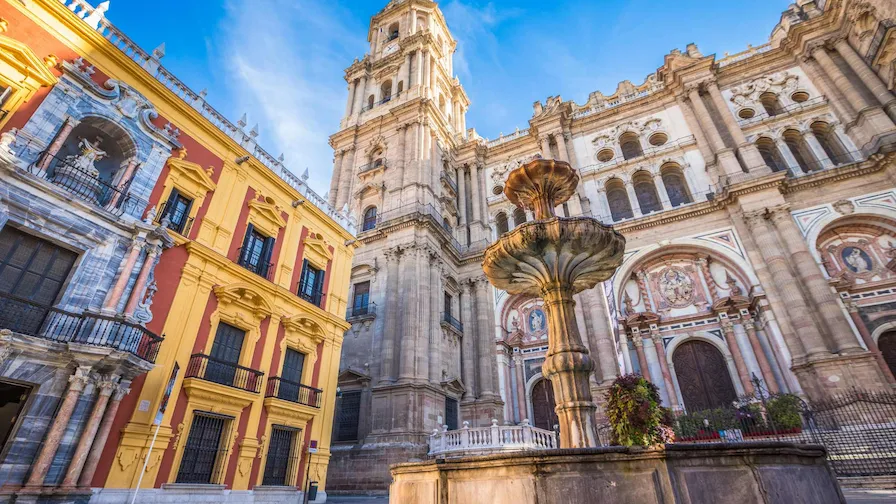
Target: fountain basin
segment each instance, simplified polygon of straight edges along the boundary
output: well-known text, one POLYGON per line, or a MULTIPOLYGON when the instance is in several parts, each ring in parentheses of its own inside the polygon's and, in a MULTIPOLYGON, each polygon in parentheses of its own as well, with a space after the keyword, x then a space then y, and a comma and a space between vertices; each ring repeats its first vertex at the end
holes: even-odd
POLYGON ((671 445, 658 449, 612 447, 542 451, 398 464, 391 467, 393 482, 390 489, 390 504, 455 504, 478 503, 501 504, 583 504, 602 503, 711 504, 725 502, 744 504, 839 504, 845 502, 834 475, 826 463, 824 448, 820 446, 771 442, 694 445, 671 445))

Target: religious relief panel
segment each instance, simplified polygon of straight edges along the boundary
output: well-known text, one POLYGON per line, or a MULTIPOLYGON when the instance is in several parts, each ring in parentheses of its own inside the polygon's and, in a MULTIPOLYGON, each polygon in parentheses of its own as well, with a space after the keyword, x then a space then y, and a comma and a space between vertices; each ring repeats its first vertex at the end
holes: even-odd
POLYGON ((666 263, 661 267, 651 272, 649 276, 651 290, 656 293, 657 313, 668 317, 672 309, 682 309, 694 306, 701 309, 708 305, 707 298, 699 278, 699 274, 695 264, 689 261, 688 263, 666 263))
POLYGON ((859 284, 896 278, 896 274, 891 268, 896 258, 896 238, 892 232, 882 226, 866 225, 844 225, 824 232, 819 236, 818 243, 819 254, 828 273, 831 277, 847 282, 859 284))
POLYGON ((547 340, 547 321, 542 301, 535 299, 519 299, 510 302, 510 307, 505 310, 503 323, 508 333, 506 340, 509 345, 522 347, 536 344, 544 344, 547 340))

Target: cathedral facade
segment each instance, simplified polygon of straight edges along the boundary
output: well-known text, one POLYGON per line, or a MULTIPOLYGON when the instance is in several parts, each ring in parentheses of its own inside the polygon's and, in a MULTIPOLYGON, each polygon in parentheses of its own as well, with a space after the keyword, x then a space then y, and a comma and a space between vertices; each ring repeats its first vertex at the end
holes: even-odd
POLYGON ((703 55, 694 43, 665 55, 659 68, 638 85, 624 80, 610 96, 594 91, 583 105, 554 96, 535 104, 528 128, 489 141, 465 124, 470 101, 451 69, 456 43, 437 4, 428 0, 395 0, 372 18, 369 32, 370 52, 347 69, 348 97, 340 131, 330 138, 336 155, 329 202, 356 217, 359 227, 344 345, 329 483, 331 490, 386 489, 389 464, 424 456, 432 430, 528 421, 549 430, 555 422, 551 387, 540 371, 548 345, 541 300, 508 295, 487 285, 480 265, 484 246, 533 215, 511 205, 502 192, 507 172, 538 156, 569 161, 582 177, 575 197, 556 210, 563 216, 590 215, 612 225, 628 238, 624 264, 611 280, 577 296, 577 321, 596 364, 591 387, 598 404, 612 380, 621 373, 640 373, 658 385, 665 404, 680 412, 706 410, 754 393, 792 392, 814 401, 852 388, 890 390, 896 365, 896 79, 896 7, 888 1, 800 0, 785 10, 767 42, 734 55, 703 55))

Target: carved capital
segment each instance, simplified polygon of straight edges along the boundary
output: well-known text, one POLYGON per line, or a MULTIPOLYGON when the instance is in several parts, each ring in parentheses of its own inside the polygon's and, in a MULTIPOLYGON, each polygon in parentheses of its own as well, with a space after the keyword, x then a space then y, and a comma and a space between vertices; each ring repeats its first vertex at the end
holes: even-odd
POLYGON ((745 222, 751 230, 756 228, 760 226, 764 226, 765 224, 767 214, 765 209, 761 210, 743 212, 743 218, 745 222))
POLYGON ((90 381, 90 376, 91 366, 79 366, 69 378, 69 390, 82 391, 90 381))
POLYGON ((777 206, 768 208, 768 215, 770 220, 777 224, 786 221, 793 220, 790 211, 790 205, 788 204, 777 205, 777 206))

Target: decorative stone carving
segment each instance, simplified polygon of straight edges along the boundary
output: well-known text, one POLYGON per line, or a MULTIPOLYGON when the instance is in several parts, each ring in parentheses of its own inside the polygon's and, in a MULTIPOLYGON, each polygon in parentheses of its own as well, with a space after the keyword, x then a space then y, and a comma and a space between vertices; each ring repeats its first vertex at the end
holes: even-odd
POLYGON ((833 208, 842 215, 849 215, 855 212, 855 205, 851 201, 847 200, 838 200, 832 204, 833 208))
POLYGON ((761 77, 750 82, 735 87, 731 89, 732 96, 731 101, 740 107, 758 103, 759 96, 767 91, 776 94, 788 94, 798 88, 799 84, 799 77, 784 71, 761 77))

